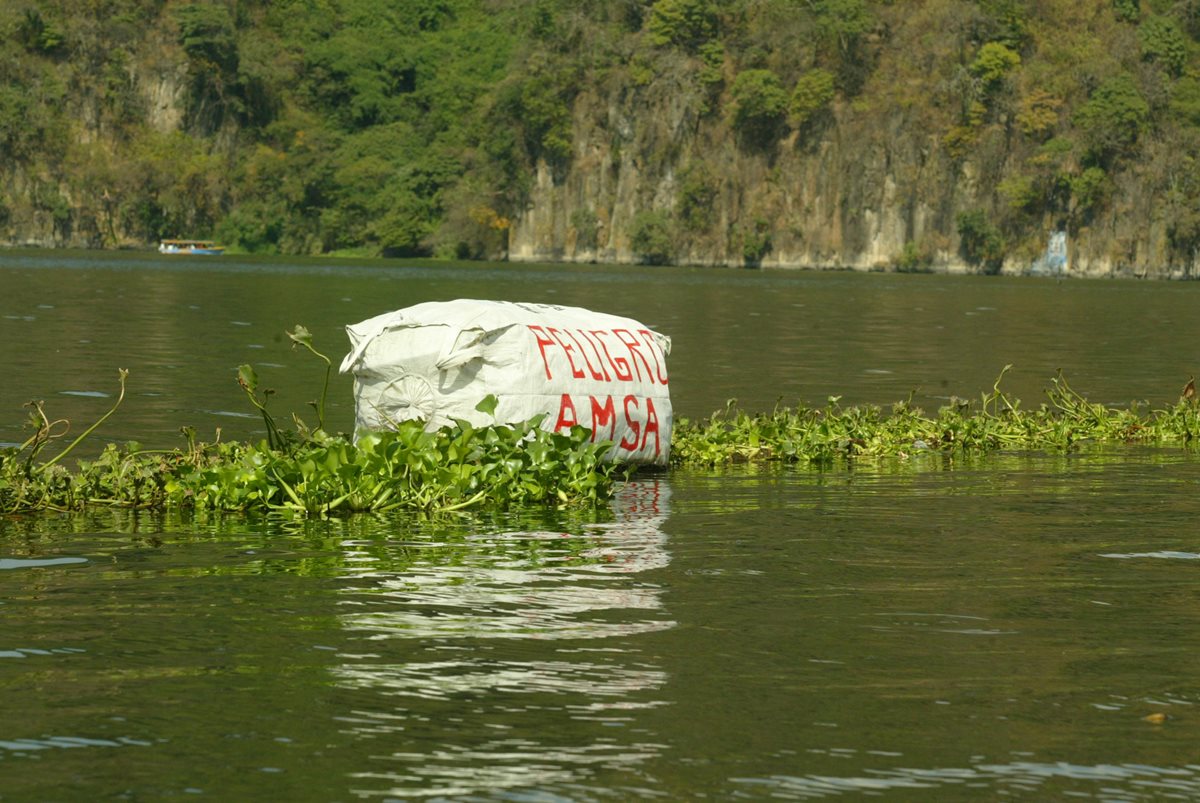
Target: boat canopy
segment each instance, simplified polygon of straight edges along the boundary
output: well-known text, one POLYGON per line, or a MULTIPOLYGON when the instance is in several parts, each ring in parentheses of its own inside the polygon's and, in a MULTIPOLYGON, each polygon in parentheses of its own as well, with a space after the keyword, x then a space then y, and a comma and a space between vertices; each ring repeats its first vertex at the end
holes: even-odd
POLYGON ((224 251, 224 247, 211 240, 183 239, 162 239, 158 248, 161 253, 178 254, 219 254, 224 251))

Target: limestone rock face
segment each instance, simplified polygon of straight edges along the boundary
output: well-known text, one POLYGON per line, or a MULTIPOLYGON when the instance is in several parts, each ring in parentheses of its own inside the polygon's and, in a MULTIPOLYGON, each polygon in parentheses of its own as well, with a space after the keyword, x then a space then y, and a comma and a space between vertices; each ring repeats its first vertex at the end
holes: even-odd
MULTIPOLYGON (((539 162, 527 206, 513 221, 507 258, 516 261, 637 263, 646 260, 635 244, 639 214, 654 214, 671 221, 674 251, 670 261, 676 264, 950 272, 1036 273, 1052 240, 1062 245, 1064 222, 1047 218, 1039 230, 1015 247, 1010 243, 1002 264, 986 267, 968 262, 961 253, 957 221, 959 213, 985 209, 989 220, 998 219, 1005 201, 997 189, 1013 156, 1002 136, 982 144, 978 151, 955 160, 947 154, 939 131, 900 109, 866 115, 842 103, 812 125, 764 144, 741 142, 721 115, 705 115, 683 80, 672 88, 669 76, 640 92, 587 92, 577 98, 574 109, 575 150, 571 164, 554 168, 539 162), (701 196, 701 208, 689 207, 689 193, 701 196)), ((1122 275, 1178 277, 1188 270, 1167 264, 1164 226, 1154 224, 1150 190, 1130 176, 1115 188, 1112 207, 1087 226, 1076 226, 1067 242, 1067 259, 1056 263, 1063 274, 1095 276, 1122 275)))

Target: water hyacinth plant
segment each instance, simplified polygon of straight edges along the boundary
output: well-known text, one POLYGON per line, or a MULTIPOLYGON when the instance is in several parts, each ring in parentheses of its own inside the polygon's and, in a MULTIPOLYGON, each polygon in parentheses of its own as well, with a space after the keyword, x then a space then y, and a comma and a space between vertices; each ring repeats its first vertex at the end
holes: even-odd
POLYGON ((909 401, 896 403, 888 412, 876 406, 842 407, 833 396, 824 408, 779 408, 767 414, 749 414, 731 405, 704 421, 678 420, 672 436, 672 465, 713 466, 737 462, 762 461, 825 465, 841 458, 903 456, 924 451, 977 454, 1001 450, 1065 451, 1089 443, 1133 443, 1149 445, 1192 445, 1200 436, 1200 415, 1193 383, 1189 381, 1178 403, 1162 409, 1143 411, 1137 404, 1123 410, 1093 403, 1075 391, 1061 374, 1055 377, 1040 407, 1028 409, 999 389, 1000 382, 1011 366, 1005 366, 990 393, 984 394, 978 403, 954 398, 931 418, 909 401))
POLYGON ((544 432, 536 419, 517 427, 495 426, 476 428, 465 422, 430 433, 418 421, 403 422, 397 431, 365 435, 355 443, 342 437, 316 436, 290 451, 277 449, 266 443, 191 444, 187 449, 163 452, 139 450, 135 444, 121 447, 110 444, 96 460, 80 461, 77 472, 55 472, 12 483, 4 471, 9 498, 0 503, 6 511, 27 509, 77 509, 86 505, 240 511, 266 509, 313 515, 408 509, 448 511, 476 505, 504 506, 526 504, 594 502, 607 498, 621 471, 600 459, 609 446, 590 443, 590 432, 581 428, 568 434, 544 432))
MULTIPOLYGON (((303 517, 400 510, 451 511, 472 507, 499 508, 534 505, 599 505, 634 469, 603 461, 612 443, 592 440, 592 433, 579 425, 564 433, 542 430, 543 415, 516 426, 474 426, 464 421, 430 432, 421 421, 398 422, 394 431, 367 434, 356 441, 324 431, 325 390, 313 405, 319 420, 313 429, 294 414, 295 432, 280 428, 266 406, 270 396, 247 365, 240 368, 237 380, 266 423, 267 438, 259 443, 198 443, 192 430, 184 427, 185 447, 171 450, 143 450, 136 444, 108 445, 96 459, 80 460, 72 471, 62 459, 119 407, 127 373, 120 373, 121 395, 97 422, 49 460, 40 455, 65 432, 65 422, 49 420, 39 403, 32 405, 34 433, 23 445, 0 450, 0 515, 101 506, 140 509, 258 512, 275 511, 303 517)), ((1200 436, 1200 408, 1191 381, 1177 403, 1159 410, 1117 409, 1089 402, 1058 375, 1040 407, 1027 409, 999 389, 1006 367, 991 390, 976 402, 954 399, 930 417, 906 400, 886 411, 875 406, 843 407, 832 397, 824 408, 779 408, 767 414, 749 414, 732 405, 703 421, 677 420, 672 439, 672 466, 713 467, 737 462, 764 461, 816 466, 869 457, 904 457, 921 452, 949 455, 1014 450, 1066 451, 1085 443, 1135 443, 1151 445, 1192 445, 1200 436)), ((326 361, 300 326, 291 340, 326 361)), ((488 396, 477 409, 492 413, 497 399, 488 396)))
POLYGON ((591 432, 579 426, 568 433, 547 433, 535 418, 520 425, 475 427, 465 421, 428 433, 419 421, 402 422, 395 432, 371 433, 355 441, 317 431, 281 449, 269 442, 198 444, 189 429, 187 448, 172 450, 141 450, 137 444, 108 445, 95 460, 80 460, 74 472, 56 463, 33 463, 22 449, 7 449, 0 456, 0 513, 79 509, 94 504, 140 509, 169 508, 236 511, 267 510, 307 515, 324 515, 402 509, 446 511, 473 506, 503 507, 532 504, 595 504, 611 496, 614 483, 625 477, 627 469, 601 460, 612 444, 591 442, 591 432))
MULTIPOLYGON (((121 370, 121 395, 106 414, 49 461, 37 459, 66 430, 67 422, 49 420, 38 402, 31 420, 35 433, 21 446, 0 450, 0 515, 47 510, 71 510, 100 505, 138 509, 263 510, 305 515, 329 515, 396 510, 450 511, 475 506, 504 507, 535 504, 597 504, 611 495, 615 483, 625 478, 631 469, 602 460, 612 443, 592 440, 592 432, 580 426, 564 433, 541 430, 543 415, 520 424, 477 427, 465 421, 428 433, 421 421, 398 422, 394 431, 367 434, 357 440, 325 432, 324 419, 331 361, 313 347, 311 335, 302 325, 288 333, 294 347, 303 348, 324 362, 327 368, 320 397, 311 403, 318 417, 314 428, 293 413, 294 430, 281 427, 267 406, 273 391, 263 388, 250 365, 239 366, 237 381, 253 407, 261 413, 268 437, 260 443, 198 443, 193 429, 184 427, 185 448, 169 450, 142 450, 138 444, 108 445, 96 459, 80 460, 71 472, 60 461, 116 410, 124 396, 126 372, 121 370)), ((478 404, 480 412, 494 412, 497 400, 489 395, 478 404)))

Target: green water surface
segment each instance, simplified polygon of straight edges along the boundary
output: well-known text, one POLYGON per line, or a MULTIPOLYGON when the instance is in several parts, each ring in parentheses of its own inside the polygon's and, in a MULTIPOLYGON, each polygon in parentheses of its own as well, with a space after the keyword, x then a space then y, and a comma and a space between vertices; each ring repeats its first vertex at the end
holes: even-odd
MULTIPOLYGON (((1200 797, 1199 461, 1193 451, 1112 447, 1062 455, 1002 454, 963 462, 929 454, 820 471, 744 467, 647 475, 626 486, 607 509, 308 521, 120 513, 0 519, 0 800, 497 800, 530 801, 845 799, 1191 800, 1200 797)), ((677 414, 703 416, 734 395, 751 408, 841 394, 845 403, 889 403, 913 393, 920 404, 986 391, 1005 362, 1017 365, 1005 387, 1032 401, 1058 367, 1095 401, 1173 401, 1196 364, 1195 285, 951 277, 552 267, 356 264, 262 260, 180 263, 144 255, 0 253, 1 442, 21 438, 22 401, 35 397, 74 419, 106 407, 118 367, 130 368, 130 398, 102 435, 175 446, 181 423, 228 437, 262 436, 233 382, 235 365, 248 361, 279 387, 279 407, 301 409, 319 382, 320 367, 289 349, 281 332, 301 322, 339 359, 343 324, 419 301, 465 296, 580 304, 635 317, 675 338, 670 371, 677 414)), ((347 379, 335 388, 335 428, 353 421, 347 379)))

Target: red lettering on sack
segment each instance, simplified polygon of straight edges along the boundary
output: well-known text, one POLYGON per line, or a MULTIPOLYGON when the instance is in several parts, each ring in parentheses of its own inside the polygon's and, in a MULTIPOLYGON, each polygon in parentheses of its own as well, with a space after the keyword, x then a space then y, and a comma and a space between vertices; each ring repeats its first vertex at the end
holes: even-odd
POLYGON ((611 377, 608 372, 605 362, 606 353, 602 356, 600 348, 592 338, 592 336, 585 330, 578 330, 579 334, 591 345, 594 353, 601 368, 603 381, 611 381, 611 377))
POLYGON ((626 359, 622 357, 613 358, 610 354, 603 338, 611 333, 605 330, 590 330, 600 344, 609 363, 612 367, 616 378, 621 381, 631 381, 633 378, 633 374, 626 359))
POLYGON ((554 427, 554 431, 557 432, 564 429, 569 430, 578 424, 578 418, 575 406, 569 394, 564 393, 561 397, 560 408, 557 420, 554 427))
POLYGON ((558 343, 566 355, 573 378, 584 378, 584 372, 576 366, 571 354, 575 347, 567 345, 560 336, 559 330, 550 326, 547 330, 550 334, 558 343))
POLYGON ((616 418, 614 402, 611 396, 606 397, 603 404, 594 396, 590 397, 591 407, 592 441, 596 441, 596 436, 602 428, 607 426, 609 430, 608 440, 612 438, 615 433, 616 418))
POLYGON ((660 363, 658 355, 661 350, 658 346, 653 337, 653 333, 647 329, 637 330, 649 348, 652 357, 654 358, 657 377, 660 384, 664 385, 668 385, 668 378, 665 372, 665 353, 663 362, 660 363))
POLYGON ((544 367, 547 381, 553 378, 551 372, 545 348, 547 345, 554 346, 554 340, 549 337, 541 326, 533 325, 528 325, 529 330, 533 333, 543 360, 544 367))
POLYGON ((564 330, 565 334, 570 337, 572 341, 576 344, 578 351, 583 358, 588 370, 594 380, 601 380, 607 378, 605 374, 596 370, 592 365, 590 358, 588 357, 587 350, 581 346, 579 340, 571 330, 564 330))
POLYGON ((636 397, 632 395, 627 395, 623 401, 626 423, 630 430, 630 436, 623 439, 619 444, 620 448, 630 451, 635 451, 639 448, 640 425, 634 416, 635 414, 630 412, 630 404, 632 403, 635 413, 638 408, 638 402, 636 397))
POLYGON ((614 329, 613 334, 625 345, 629 352, 631 361, 637 374, 638 380, 642 379, 640 367, 638 364, 639 359, 646 368, 647 377, 649 381, 653 382, 653 375, 648 362, 640 350, 641 347, 636 338, 632 333, 625 329, 614 329))
POLYGON ((651 432, 654 432, 655 442, 654 456, 657 458, 661 450, 659 421, 651 398, 647 398, 646 403, 647 417, 641 445, 641 451, 645 450, 651 432))
POLYGON ((635 332, 628 329, 592 330, 559 328, 528 324, 527 328, 533 335, 541 357, 546 380, 553 381, 554 377, 550 354, 556 347, 565 356, 572 378, 609 382, 630 382, 637 381, 666 386, 669 381, 664 352, 659 346, 652 331, 640 328, 635 332), (624 348, 617 350, 620 356, 614 356, 606 340, 614 336, 624 348), (582 368, 578 363, 579 358, 584 362, 582 368))

